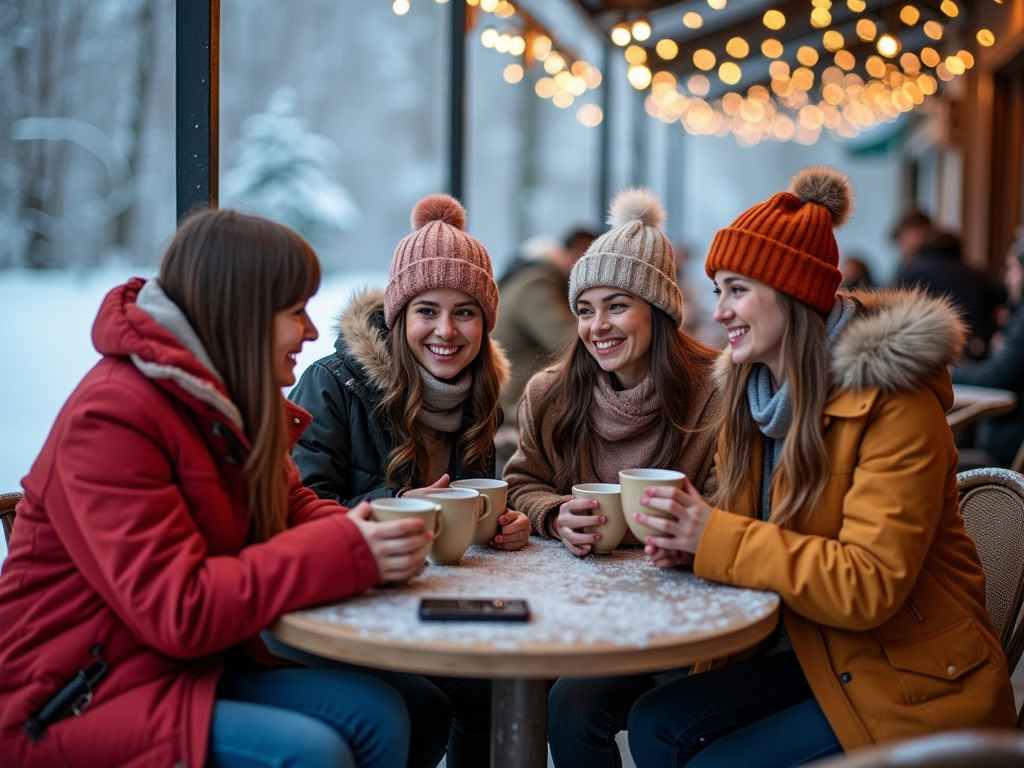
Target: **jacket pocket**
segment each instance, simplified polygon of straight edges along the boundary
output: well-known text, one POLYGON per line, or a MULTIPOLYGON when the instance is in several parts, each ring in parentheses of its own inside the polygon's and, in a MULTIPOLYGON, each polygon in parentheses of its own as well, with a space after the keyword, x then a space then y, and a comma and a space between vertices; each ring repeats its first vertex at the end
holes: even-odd
POLYGON ((956 623, 928 634, 905 641, 882 643, 882 647, 891 665, 901 676, 909 704, 918 704, 959 691, 961 678, 984 662, 990 655, 989 648, 972 618, 966 618, 956 623))

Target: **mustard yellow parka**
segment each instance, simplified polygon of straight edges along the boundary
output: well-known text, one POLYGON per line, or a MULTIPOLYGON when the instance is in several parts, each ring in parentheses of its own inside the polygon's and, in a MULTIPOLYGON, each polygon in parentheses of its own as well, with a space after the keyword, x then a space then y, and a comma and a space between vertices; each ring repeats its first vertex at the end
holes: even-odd
POLYGON ((836 386, 824 406, 821 423, 832 470, 820 504, 790 529, 756 519, 762 468, 760 442, 750 459, 748 481, 740 503, 731 510, 714 509, 695 556, 694 571, 701 577, 738 586, 776 591, 783 600, 782 615, 796 654, 817 701, 845 750, 955 727, 1013 726, 1016 718, 1006 662, 985 607, 983 570, 959 512, 956 487, 957 451, 943 413, 952 405, 952 386, 946 366, 958 357, 964 335, 959 318, 947 302, 910 291, 854 295, 861 306, 831 351, 831 374, 836 386))

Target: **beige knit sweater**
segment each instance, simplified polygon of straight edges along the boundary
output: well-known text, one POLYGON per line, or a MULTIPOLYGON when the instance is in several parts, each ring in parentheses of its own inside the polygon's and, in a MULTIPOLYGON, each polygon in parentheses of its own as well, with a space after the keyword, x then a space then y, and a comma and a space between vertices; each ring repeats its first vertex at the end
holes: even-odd
MULTIPOLYGON (((534 533, 551 538, 545 519, 564 502, 564 496, 555 486, 556 473, 564 466, 552 443, 554 419, 545 418, 541 435, 536 432, 536 410, 559 374, 551 368, 537 373, 528 383, 521 406, 519 422, 519 447, 505 467, 503 477, 509 484, 509 505, 529 516, 534 533)), ((688 420, 685 426, 690 429, 707 426, 712 428, 690 433, 685 438, 682 454, 669 468, 685 472, 706 499, 717 491, 718 482, 713 460, 717 447, 717 423, 721 406, 720 392, 715 388, 709 369, 687 412, 688 420)), ((618 483, 618 471, 643 466, 644 457, 656 456, 663 422, 657 418, 646 431, 626 441, 599 444, 599 455, 581 467, 576 479, 577 483, 603 482, 618 483)), ((641 545, 631 532, 627 532, 622 545, 641 545)), ((562 405, 556 401, 553 406, 556 410, 562 405)))

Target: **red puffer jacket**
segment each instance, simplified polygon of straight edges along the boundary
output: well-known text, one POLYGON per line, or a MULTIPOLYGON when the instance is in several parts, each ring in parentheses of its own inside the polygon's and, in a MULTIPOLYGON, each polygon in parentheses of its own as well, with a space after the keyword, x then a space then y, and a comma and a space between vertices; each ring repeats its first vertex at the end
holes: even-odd
MULTIPOLYGON (((63 408, 27 478, 0 584, 0 767, 41 766, 198 768, 204 764, 216 687, 226 650, 256 636, 283 612, 348 596, 371 586, 379 575, 370 551, 343 508, 302 487, 290 461, 289 529, 263 543, 246 545, 249 524, 242 467, 250 448, 222 384, 177 337, 135 304, 144 280, 134 279, 107 295, 93 327, 94 344, 104 357, 85 377, 63 408), (43 740, 33 745, 20 726, 81 669, 87 668, 97 645, 110 669, 84 714, 54 723, 43 740)), ((311 420, 307 413, 289 404, 293 441, 311 420)))

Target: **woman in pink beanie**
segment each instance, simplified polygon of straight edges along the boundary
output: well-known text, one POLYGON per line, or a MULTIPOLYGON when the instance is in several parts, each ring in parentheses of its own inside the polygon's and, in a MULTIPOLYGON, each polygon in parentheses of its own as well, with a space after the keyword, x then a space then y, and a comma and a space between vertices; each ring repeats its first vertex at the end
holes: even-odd
POLYGON ((789 189, 748 210, 715 236, 705 267, 720 293, 714 316, 728 331, 730 348, 721 357, 721 386, 726 400, 717 459, 720 489, 712 507, 688 484, 682 490, 650 488, 642 503, 668 517, 638 514, 637 518, 664 533, 647 538, 648 556, 662 568, 691 557, 696 575, 729 585, 777 591, 783 604, 777 629, 757 647, 732 658, 698 663, 688 677, 665 684, 638 699, 628 719, 629 746, 638 766, 795 766, 835 753, 953 728, 1013 727, 1016 717, 1006 660, 985 603, 985 581, 975 545, 965 530, 957 499, 957 452, 944 414, 953 402, 948 366, 960 356, 966 335, 959 314, 948 301, 912 291, 839 294, 838 250, 833 230, 848 218, 853 198, 846 176, 827 168, 811 168, 796 174, 789 189))
MULTIPOLYGON (((493 478, 495 472, 494 435, 502 419, 497 399, 508 378, 508 363, 500 348, 489 340, 498 312, 498 292, 487 251, 465 231, 466 210, 448 195, 431 195, 418 202, 412 213, 413 231, 397 246, 385 291, 359 292, 340 315, 335 353, 311 365, 289 396, 315 417, 292 453, 305 484, 320 496, 352 504, 359 500, 419 492, 424 486, 443 487, 458 479, 493 478)), ((409 766, 436 767, 448 745, 447 765, 456 768, 489 764, 489 682, 369 671, 391 682, 404 696, 413 720, 409 766)), ((526 545, 530 531, 528 518, 513 510, 506 510, 491 546, 512 551, 526 545)), ((273 650, 315 666, 332 664, 277 645, 273 650)))

